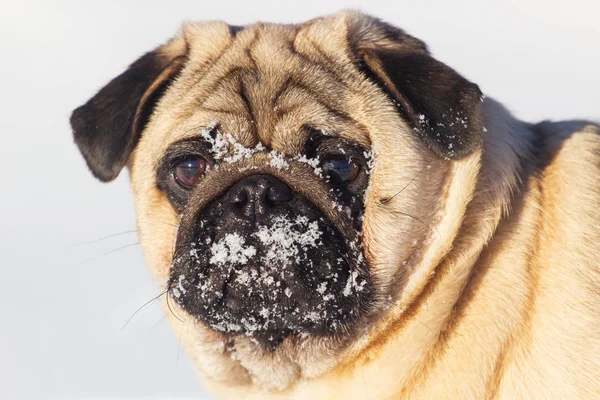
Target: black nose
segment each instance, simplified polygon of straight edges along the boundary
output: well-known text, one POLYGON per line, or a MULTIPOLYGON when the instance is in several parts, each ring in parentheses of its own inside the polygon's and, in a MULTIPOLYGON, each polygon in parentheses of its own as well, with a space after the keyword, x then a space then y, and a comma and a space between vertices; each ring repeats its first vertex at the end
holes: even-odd
POLYGON ((292 189, 286 184, 274 177, 269 175, 254 175, 246 178, 235 184, 228 192, 225 199, 226 203, 230 204, 233 210, 238 216, 253 220, 260 219, 270 213, 279 204, 287 202, 293 199, 294 195, 292 189))

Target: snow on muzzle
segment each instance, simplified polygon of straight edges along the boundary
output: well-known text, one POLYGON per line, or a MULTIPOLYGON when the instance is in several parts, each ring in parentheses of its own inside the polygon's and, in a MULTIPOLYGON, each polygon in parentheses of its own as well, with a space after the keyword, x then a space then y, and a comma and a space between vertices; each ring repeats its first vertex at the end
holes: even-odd
POLYGON ((303 196, 292 191, 272 176, 252 176, 242 180, 197 213, 195 226, 179 238, 171 270, 169 289, 170 295, 184 310, 215 330, 235 335, 246 335, 276 343, 292 333, 323 335, 346 332, 352 323, 365 313, 370 299, 371 285, 359 240, 359 231, 352 238, 342 234, 320 209, 303 196))

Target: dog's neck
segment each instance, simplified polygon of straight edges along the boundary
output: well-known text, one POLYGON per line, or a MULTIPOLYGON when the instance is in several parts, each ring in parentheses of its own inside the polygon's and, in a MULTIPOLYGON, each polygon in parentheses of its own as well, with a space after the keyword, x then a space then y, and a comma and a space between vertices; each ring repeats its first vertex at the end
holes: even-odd
MULTIPOLYGON (((430 252, 424 252, 420 259, 420 281, 408 282, 411 290, 390 309, 375 328, 358 340, 347 350, 345 362, 319 377, 302 380, 282 392, 269 392, 275 398, 305 398, 316 395, 319 399, 334 387, 339 389, 332 398, 356 398, 356 393, 365 393, 366 398, 386 398, 399 395, 410 382, 421 381, 425 382, 431 368, 448 368, 443 360, 433 360, 429 356, 434 349, 444 348, 451 360, 453 352, 470 351, 456 340, 454 327, 468 311, 468 299, 481 284, 486 286, 487 296, 510 296, 510 285, 521 285, 526 255, 495 251, 490 253, 514 258, 514 282, 499 282, 499 289, 489 288, 484 275, 494 274, 486 269, 487 248, 504 245, 504 231, 514 229, 513 222, 523 213, 532 213, 536 210, 521 208, 523 178, 529 172, 522 169, 531 156, 528 152, 536 134, 528 125, 515 119, 501 105, 487 98, 484 104, 486 133, 483 151, 457 163, 447 191, 446 208, 453 210, 432 229, 430 252), (463 207, 463 213, 456 212, 456 207, 463 207), (436 242, 441 236, 446 242, 436 242)), ((469 338, 473 346, 500 346, 502 335, 515 326, 504 326, 494 332, 494 337, 482 331, 481 337, 469 338)), ((518 307, 512 308, 511 298, 506 298, 504 302, 490 301, 490 314, 485 318, 495 318, 494 313, 519 313, 518 307), (507 308, 503 310, 492 310, 499 304, 507 308)), ((217 383, 217 392, 237 399, 241 393, 236 389, 228 389, 217 383)), ((523 240, 532 241, 534 233, 522 228, 519 233, 523 240)), ((257 388, 256 398, 266 398, 266 393, 257 388)), ((464 368, 482 368, 474 362, 464 368)), ((497 317, 503 324, 511 318, 497 317)), ((453 376, 453 371, 445 371, 449 376, 453 376)))

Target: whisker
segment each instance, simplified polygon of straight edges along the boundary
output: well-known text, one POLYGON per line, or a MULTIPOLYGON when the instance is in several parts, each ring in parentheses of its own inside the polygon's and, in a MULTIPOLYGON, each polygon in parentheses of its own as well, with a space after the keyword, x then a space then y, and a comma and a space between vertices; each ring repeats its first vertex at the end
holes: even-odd
MULTIPOLYGON (((173 254, 174 255, 175 253, 177 241, 177 234, 175 234, 173 238, 173 240, 171 248, 171 254, 173 254)), ((177 226, 177 231, 179 228, 179 226, 177 226)), ((174 258, 174 256, 172 257, 174 258)))
POLYGON ((381 199, 380 202, 385 205, 389 204, 392 200, 404 191, 409 185, 413 183, 416 179, 426 167, 425 165, 401 190, 391 197, 386 199, 381 199))
POLYGON ((430 331, 431 333, 436 334, 436 332, 423 322, 415 315, 407 311, 405 311, 407 315, 408 315, 413 318, 418 322, 424 327, 430 331))
MULTIPOLYGON (((417 316, 411 313, 407 310, 403 311, 403 313, 405 313, 409 316, 413 318, 423 326, 428 329, 431 333, 435 334, 435 331, 432 329, 418 318, 417 316)), ((395 303, 387 299, 384 299, 385 302, 392 307, 397 305, 395 303)))
POLYGON ((128 244, 112 250, 106 252, 94 257, 85 260, 80 263, 80 265, 83 264, 93 261, 98 259, 116 252, 133 246, 139 245, 139 241, 137 242, 128 244))
POLYGON ((179 345, 178 348, 176 361, 176 365, 178 365, 181 353, 181 351, 183 347, 183 343, 185 339, 188 327, 188 323, 184 323, 184 325, 182 333, 178 341, 179 345))
POLYGON ((180 247, 175 250, 174 251, 172 255, 172 259, 174 262, 176 258, 180 253, 181 252, 185 250, 194 248, 194 244, 193 243, 189 243, 180 247))
POLYGON ((125 328, 136 315, 143 309, 152 303, 153 303, 165 294, 166 294, 168 289, 166 289, 158 295, 153 298, 145 303, 134 312, 128 319, 122 327, 121 330, 122 332, 125 328))
POLYGON ((425 228, 429 229, 429 230, 437 239, 437 233, 427 224, 419 218, 407 213, 397 210, 393 210, 393 212, 401 215, 409 217, 416 220, 422 224, 425 228))
POLYGON ((158 220, 153 221, 153 220, 142 219, 138 219, 139 223, 140 222, 151 224, 156 224, 156 225, 160 224, 165 225, 172 227, 176 229, 179 228, 179 225, 175 225, 169 222, 162 221, 158 220))
POLYGON ((89 244, 95 243, 111 238, 131 233, 134 233, 138 231, 134 229, 135 230, 130 230, 111 234, 97 239, 77 243, 68 245, 65 247, 69 248, 76 247, 89 244))
POLYGON ((183 323, 184 321, 180 318, 176 314, 173 310, 169 302, 169 298, 170 298, 169 294, 167 292, 166 299, 167 306, 171 314, 177 319, 181 322, 183 323))
POLYGON ((146 334, 149 335, 163 322, 166 320, 166 315, 163 314, 159 320, 150 328, 146 334))

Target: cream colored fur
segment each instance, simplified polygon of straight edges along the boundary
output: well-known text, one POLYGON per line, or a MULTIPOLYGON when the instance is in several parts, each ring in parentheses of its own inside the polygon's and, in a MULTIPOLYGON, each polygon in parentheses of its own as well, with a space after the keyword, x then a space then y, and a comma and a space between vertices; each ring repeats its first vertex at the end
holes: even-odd
POLYGON ((516 120, 499 104, 488 98, 483 103, 486 131, 482 149, 459 161, 441 160, 426 148, 395 111, 395 105, 356 69, 346 41, 348 26, 363 16, 348 11, 293 27, 261 24, 245 28, 234 41, 226 23, 187 23, 178 37, 164 47, 164 53, 176 56, 188 50, 188 62, 158 105, 129 163, 141 244, 155 278, 162 283, 167 279, 179 218, 155 183, 156 163, 171 143, 197 134, 199 129, 215 120, 247 147, 261 142, 287 155, 298 153, 304 140, 300 127, 307 122, 373 148, 377 155, 366 200, 363 243, 377 290, 376 311, 342 344, 309 337, 299 347, 285 341, 275 352, 267 352, 245 338, 232 340, 195 322, 180 309, 175 309, 178 319, 167 311, 176 333, 209 388, 223 398, 360 399, 492 399, 568 399, 600 397, 600 131, 597 125, 575 122, 532 126, 516 120), (262 111, 254 124, 237 101, 237 80, 251 80, 250 76, 227 78, 234 68, 258 68, 262 74, 261 84, 249 93, 250 100, 262 111), (290 87, 276 106, 287 111, 277 119, 264 103, 291 73, 302 85, 290 87), (311 95, 315 91, 355 120, 355 124, 339 119, 311 95), (385 205, 379 201, 401 191, 400 195, 385 205))

